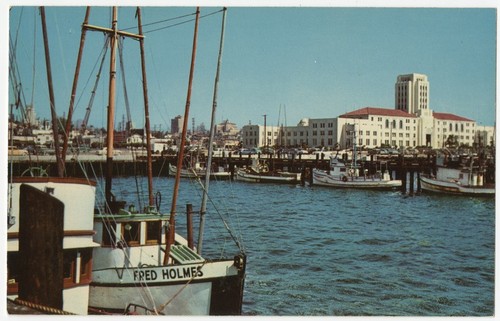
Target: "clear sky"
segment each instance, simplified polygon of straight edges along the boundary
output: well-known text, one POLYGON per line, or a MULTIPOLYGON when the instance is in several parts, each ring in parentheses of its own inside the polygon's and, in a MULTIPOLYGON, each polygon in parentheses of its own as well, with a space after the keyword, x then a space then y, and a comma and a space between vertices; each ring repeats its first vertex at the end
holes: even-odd
MULTIPOLYGON (((394 85, 398 75, 412 73, 426 74, 430 83, 430 109, 439 112, 448 112, 475 120, 482 125, 494 125, 496 114, 496 72, 497 8, 406 8, 304 7, 253 7, 228 5, 227 17, 218 97, 217 122, 227 119, 241 127, 246 124, 263 124, 266 113, 268 125, 296 125, 301 118, 328 118, 368 106, 394 109, 394 85)), ((152 30, 194 18, 193 14, 187 18, 144 27, 151 124, 161 130, 170 129, 170 119, 184 113, 194 28, 193 21, 157 31, 152 30)), ((50 117, 40 17, 35 7, 13 7, 8 12, 10 41, 17 40, 16 56, 27 103, 34 101, 38 117, 50 117)), ((85 7, 46 7, 57 113, 67 113, 85 7)), ((196 127, 202 123, 209 125, 221 28, 222 12, 200 19, 194 82, 191 103, 190 122, 194 116, 196 127)), ((95 78, 104 39, 103 34, 88 31, 77 95, 78 102, 73 120, 83 119, 95 78)), ((144 117, 138 41, 126 39, 124 46, 125 79, 135 127, 142 127, 144 117)), ((109 65, 106 61, 89 122, 98 127, 105 127, 109 65)), ((196 7, 148 7, 142 7, 142 21, 146 24, 194 13, 196 7)), ((90 24, 110 27, 110 8, 94 7, 90 16, 90 24)), ((119 8, 118 29, 137 26, 134 8, 119 8)), ((120 69, 118 65, 116 124, 126 115, 120 69)), ((201 15, 217 12, 222 8, 214 2, 201 8, 201 15)), ((10 86, 8 104, 13 102, 10 86)))

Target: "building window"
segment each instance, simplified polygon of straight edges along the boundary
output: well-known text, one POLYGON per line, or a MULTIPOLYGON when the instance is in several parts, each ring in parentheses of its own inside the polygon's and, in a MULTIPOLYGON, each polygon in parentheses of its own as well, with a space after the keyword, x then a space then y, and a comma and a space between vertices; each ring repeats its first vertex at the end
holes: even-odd
POLYGON ((366 131, 366 135, 369 136, 370 136, 370 131, 366 131))
POLYGON ((399 127, 401 129, 403 129, 403 122, 404 121, 400 120, 399 127))
POLYGON ((390 120, 386 119, 385 126, 385 128, 389 128, 389 121, 390 120))

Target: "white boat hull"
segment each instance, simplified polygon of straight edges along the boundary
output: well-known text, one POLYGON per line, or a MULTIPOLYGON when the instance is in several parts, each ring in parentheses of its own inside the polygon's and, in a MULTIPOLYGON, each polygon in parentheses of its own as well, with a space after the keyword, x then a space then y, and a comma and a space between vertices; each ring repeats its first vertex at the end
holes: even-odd
POLYGON ((382 177, 378 178, 352 177, 344 177, 344 180, 340 177, 330 175, 326 172, 318 169, 313 169, 312 176, 313 174, 313 185, 325 186, 329 187, 348 188, 380 189, 389 189, 396 188, 401 186, 402 182, 401 180, 393 180, 383 179, 382 177))
MULTIPOLYGON (((93 281, 90 288, 90 308, 96 312, 103 311, 114 313, 124 313, 130 304, 139 309, 135 313, 142 314, 189 315, 207 315, 212 314, 214 301, 224 294, 218 293, 221 284, 235 282, 233 287, 238 288, 243 277, 241 273, 231 260, 204 262, 194 264, 161 266, 148 266, 140 268, 111 268, 93 271, 93 281)), ((132 307, 127 312, 134 312, 132 307)), ((225 291, 232 291, 228 287, 225 291)))
POLYGON ((453 194, 464 195, 476 195, 495 196, 495 188, 491 188, 479 186, 465 186, 458 184, 454 182, 450 182, 438 180, 427 177, 421 176, 420 178, 421 186, 422 190, 439 193, 453 194))
POLYGON ((263 183, 279 183, 296 184, 300 182, 300 174, 290 173, 285 173, 281 175, 277 176, 267 175, 252 174, 247 172, 243 170, 238 170, 236 179, 240 181, 252 182, 263 183))

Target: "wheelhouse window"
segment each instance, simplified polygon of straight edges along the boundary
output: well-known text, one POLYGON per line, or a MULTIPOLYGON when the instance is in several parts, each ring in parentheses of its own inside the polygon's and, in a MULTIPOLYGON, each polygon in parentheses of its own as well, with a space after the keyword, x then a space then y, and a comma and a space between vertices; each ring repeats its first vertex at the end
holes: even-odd
POLYGON ((114 246, 116 243, 116 223, 112 222, 110 223, 103 223, 102 240, 102 246, 114 246))
POLYGON ((149 244, 159 244, 161 240, 161 221, 151 221, 146 223, 146 243, 149 244))
POLYGON ((122 237, 124 241, 125 241, 127 245, 139 245, 140 241, 140 223, 138 222, 126 222, 122 223, 122 237))

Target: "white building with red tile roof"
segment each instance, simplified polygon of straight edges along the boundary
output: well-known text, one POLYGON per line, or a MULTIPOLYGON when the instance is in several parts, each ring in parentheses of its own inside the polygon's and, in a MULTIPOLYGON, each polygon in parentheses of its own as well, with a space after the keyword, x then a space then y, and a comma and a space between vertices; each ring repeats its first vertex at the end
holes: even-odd
POLYGON ((258 125, 247 125, 242 128, 242 141, 244 147, 259 147, 263 138, 267 136, 269 145, 304 147, 332 147, 348 148, 353 146, 355 137, 357 146, 369 148, 384 146, 403 148, 426 146, 434 148, 443 148, 449 139, 461 145, 472 146, 479 141, 483 144, 488 145, 495 142, 495 128, 487 126, 478 127, 475 121, 470 119, 449 113, 433 112, 429 107, 429 83, 426 75, 418 74, 398 75, 395 87, 395 108, 365 107, 343 114, 335 118, 312 119, 304 118, 296 126, 278 127, 267 127, 267 134, 264 133, 264 126, 258 125), (352 128, 356 129, 355 136, 352 128))

